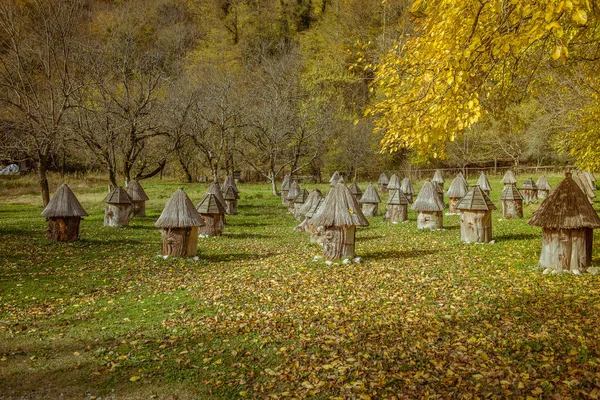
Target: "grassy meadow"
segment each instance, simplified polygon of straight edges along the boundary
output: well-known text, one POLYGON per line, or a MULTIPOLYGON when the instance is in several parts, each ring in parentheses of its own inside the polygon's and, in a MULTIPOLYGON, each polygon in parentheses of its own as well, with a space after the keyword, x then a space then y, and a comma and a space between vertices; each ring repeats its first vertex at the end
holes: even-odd
MULTIPOLYGON (((240 185, 239 215, 228 217, 223 238, 199 239, 199 261, 160 258, 161 236, 154 224, 168 198, 181 185, 196 205, 208 186, 154 180, 141 182, 151 199, 147 205, 147 217, 134 219, 128 228, 103 228, 103 202, 107 181, 98 177, 66 180, 90 216, 82 220, 80 242, 55 243, 45 240, 45 223, 33 177, 1 177, 0 190, 0 399, 25 398, 137 399, 274 398, 401 398, 600 398, 600 276, 544 275, 535 267, 541 245, 541 230, 525 223, 538 205, 525 206, 523 220, 502 220, 500 209, 494 212, 494 244, 462 244, 459 239, 459 216, 444 216, 445 231, 416 231, 416 213, 410 210, 408 223, 392 225, 377 217, 369 218, 371 226, 357 229, 357 255, 363 258, 361 264, 345 265, 312 261, 322 250, 309 242, 307 234, 292 231, 297 223, 266 185, 240 185)), ((492 177, 492 201, 500 208, 501 177, 492 177)), ((600 266, 599 233, 594 240, 594 265, 600 266)), ((550 185, 555 186, 562 177, 550 176, 550 185)))

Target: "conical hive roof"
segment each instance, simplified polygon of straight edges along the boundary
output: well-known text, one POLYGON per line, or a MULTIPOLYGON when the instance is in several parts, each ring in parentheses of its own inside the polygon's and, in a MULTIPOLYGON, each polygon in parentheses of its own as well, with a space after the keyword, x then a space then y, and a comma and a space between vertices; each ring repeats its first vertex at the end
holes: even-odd
POLYGON ((305 214, 304 214, 306 218, 312 218, 322 205, 324 201, 324 197, 321 197, 312 203, 311 207, 307 210, 305 214))
POLYGON ((386 202, 390 205, 408 205, 409 203, 407 198, 405 194, 399 189, 394 189, 390 194, 386 202))
POLYGON ((338 184, 340 184, 340 183, 345 185, 345 181, 343 177, 344 176, 340 176, 338 180, 337 181, 338 184))
POLYGON ((354 196, 357 197, 363 196, 362 195, 362 191, 359 186, 355 183, 353 183, 353 184, 349 186, 349 189, 354 196))
POLYGON ((413 193, 414 195, 414 190, 410 181, 409 178, 404 178, 400 187, 403 192, 403 193, 412 195, 413 193))
MULTIPOLYGON (((236 194, 237 196, 239 193, 239 191, 236 185, 235 180, 233 177, 234 176, 227 176, 223 184, 222 188, 221 188, 224 193, 226 189, 229 186, 231 186, 236 194)), ((236 197, 239 198, 239 197, 240 196, 236 197)))
POLYGON ((482 190, 487 191, 491 191, 492 189, 491 187, 488 179, 484 172, 482 171, 479 177, 477 184, 482 190))
POLYGON ((427 180, 424 184, 419 193, 416 200, 410 208, 417 211, 434 212, 443 211, 445 207, 441 201, 437 193, 436 185, 431 182, 432 181, 427 180))
POLYGON ((211 193, 207 193, 204 197, 196 207, 196 210, 201 214, 225 214, 225 209, 222 203, 218 199, 215 194, 211 193))
POLYGON ((540 190, 544 190, 548 191, 551 190, 551 186, 550 186, 548 181, 546 177, 544 176, 542 176, 537 180, 536 185, 539 191, 540 190))
POLYGON ((329 181, 331 186, 333 187, 337 183, 341 176, 339 172, 337 171, 335 171, 332 175, 329 181))
POLYGON ((126 191, 132 201, 145 201, 149 200, 149 198, 142 187, 137 180, 133 180, 128 183, 126 191))
POLYGON ((446 195, 449 198, 461 198, 465 196, 468 192, 468 188, 465 184, 464 178, 457 175, 451 183, 446 195))
POLYGON ((527 178, 522 184, 520 188, 522 190, 536 190, 538 189, 532 178, 527 178))
POLYGON ((301 189, 299 193, 294 200, 294 203, 299 204, 303 204, 306 200, 309 194, 307 190, 305 189, 301 189))
POLYGON ((293 180, 295 181, 291 182, 289 190, 286 197, 286 200, 293 201, 297 197, 301 190, 299 185, 297 181, 293 180))
POLYGON ((544 200, 528 222, 528 224, 538 226, 549 229, 565 229, 596 228, 600 228, 600 219, 590 203, 586 195, 572 178, 570 173, 566 173, 566 178, 557 185, 544 200))
POLYGON ((182 228, 198 226, 204 226, 203 220, 187 195, 180 187, 167 202, 159 218, 154 225, 158 228, 182 228))
POLYGON ((218 183, 214 182, 209 185, 207 190, 207 194, 214 194, 216 198, 220 201, 224 209, 225 205, 225 201, 221 188, 218 183))
POLYGON ((369 185, 362 196, 359 201, 360 205, 361 204, 365 203, 374 204, 382 202, 375 188, 372 184, 369 184, 369 185))
POLYGON ((364 216, 358 203, 347 187, 342 184, 337 184, 332 189, 324 200, 322 204, 317 211, 311 218, 311 224, 319 226, 368 226, 369 222, 364 216))
POLYGON ((501 183, 506 184, 516 184, 517 182, 516 178, 514 175, 513 171, 509 170, 507 170, 502 180, 501 179, 501 183))
POLYGON ((465 188, 467 188, 467 192, 469 187, 468 183, 463 174, 462 171, 459 171, 457 175, 457 177, 461 179, 464 184, 465 188))
POLYGON ((378 184, 383 185, 387 185, 389 182, 389 180, 387 176, 383 171, 380 175, 378 180, 378 184))
POLYGON ((387 187, 390 190, 395 189, 399 189, 401 185, 400 186, 400 181, 398 176, 395 174, 393 174, 390 178, 387 187))
POLYGON ((313 189, 308 195, 308 196, 303 204, 298 211, 299 216, 301 217, 306 216, 310 209, 315 206, 315 204, 319 202, 319 201, 322 197, 322 194, 319 189, 313 189))
POLYGON ((456 208, 460 210, 479 211, 484 211, 495 210, 496 206, 492 202, 489 197, 482 189, 478 184, 469 190, 467 194, 463 197, 459 203, 456 208))
POLYGON ((594 189, 583 173, 580 171, 576 171, 571 175, 574 180, 580 187, 585 194, 590 198, 595 198, 596 196, 594 190, 594 189))
POLYGON ((41 215, 48 218, 61 217, 81 217, 88 216, 88 214, 83 208, 74 194, 68 186, 63 183, 57 190, 50 201, 44 209, 41 215))
POLYGON ((132 201, 127 193, 122 187, 118 186, 118 187, 113 188, 111 192, 105 197, 104 202, 110 204, 132 204, 132 201))
POLYGON ((514 183, 512 184, 506 184, 504 190, 502 191, 500 199, 503 200, 523 200, 523 198, 521 194, 514 183))
POLYGON ((223 194, 224 199, 227 201, 233 201, 238 199, 239 198, 235 192, 232 186, 227 186, 223 194))
POLYGON ((437 169, 434 173, 432 180, 433 183, 444 183, 445 181, 442 175, 441 170, 437 169))

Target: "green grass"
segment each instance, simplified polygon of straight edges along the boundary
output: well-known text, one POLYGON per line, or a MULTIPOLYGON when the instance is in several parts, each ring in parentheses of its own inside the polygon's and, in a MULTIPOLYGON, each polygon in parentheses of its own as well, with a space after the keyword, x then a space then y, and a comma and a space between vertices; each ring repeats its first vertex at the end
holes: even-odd
MULTIPOLYGON (((106 182, 99 178, 68 181, 90 215, 82 223, 81 240, 74 243, 50 243, 44 238, 45 224, 32 181, 26 177, 0 181, 0 193, 5 200, 0 207, 0 378, 0 398, 83 398, 93 396, 120 398, 224 398, 253 397, 438 398, 479 396, 506 397, 583 397, 600 395, 600 350, 599 345, 600 281, 597 276, 543 275, 535 268, 541 244, 541 229, 525 224, 537 205, 525 206, 524 220, 502 220, 500 211, 494 212, 494 244, 469 245, 459 242, 459 217, 445 217, 443 231, 417 232, 414 211, 409 213, 410 222, 394 225, 370 217, 371 226, 358 229, 356 250, 363 263, 348 266, 311 261, 322 249, 308 243, 308 235, 291 230, 297 223, 265 185, 240 185, 239 215, 228 217, 223 238, 199 239, 199 261, 160 258, 160 233, 153 225, 174 189, 183 185, 194 203, 199 202, 207 186, 153 181, 142 183, 150 198, 147 217, 134 219, 127 228, 103 228, 103 198, 106 182)), ((500 178, 493 180, 492 199, 499 208, 500 178)), ((594 265, 600 265, 597 236, 594 245, 594 265)), ((548 180, 554 187, 561 178, 555 175, 548 180)))

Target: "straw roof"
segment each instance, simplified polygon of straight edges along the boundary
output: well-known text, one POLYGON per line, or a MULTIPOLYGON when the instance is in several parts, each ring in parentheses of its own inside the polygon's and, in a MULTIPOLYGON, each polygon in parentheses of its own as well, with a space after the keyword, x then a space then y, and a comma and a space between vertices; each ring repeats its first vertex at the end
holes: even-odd
POLYGON ((385 185, 387 185, 389 182, 389 180, 387 176, 384 172, 382 172, 379 177, 378 182, 378 184, 385 185))
POLYGON ((301 189, 297 181, 293 180, 295 181, 291 182, 289 190, 286 197, 286 200, 293 201, 297 197, 301 190, 301 189))
POLYGON ((468 191, 468 187, 465 183, 464 179, 457 175, 452 181, 448 190, 446 196, 450 198, 461 198, 466 195, 468 191))
POLYGON ((399 177, 395 174, 393 174, 390 178, 387 187, 390 190, 394 189, 398 189, 401 187, 399 177))
POLYGON ((238 199, 239 198, 236 194, 232 186, 227 186, 223 194, 225 200, 228 201, 234 201, 238 199))
POLYGON ((501 194, 500 199, 503 200, 523 200, 523 198, 521 194, 514 183, 510 184, 507 184, 501 194))
POLYGON ((462 199, 459 203, 456 208, 459 210, 478 211, 486 211, 495 210, 496 206, 492 202, 489 197, 482 189, 479 185, 475 185, 477 186, 472 187, 469 191, 462 199))
POLYGON ((333 187, 337 183, 341 176, 339 172, 337 171, 335 171, 332 175, 329 181, 331 186, 333 187))
POLYGON ((400 187, 404 194, 414 194, 414 190, 410 181, 409 178, 404 178, 400 187))
POLYGON ((589 198, 593 198, 596 197, 593 186, 590 183, 585 176, 581 171, 577 171, 573 173, 572 177, 582 190, 589 198))
POLYGON ((507 170, 502 180, 501 179, 501 183, 506 184, 516 184, 517 182, 516 178, 513 173, 512 170, 507 170))
POLYGON ((445 181, 442 175, 441 170, 437 169, 436 170, 434 173, 432 180, 433 183, 444 183, 445 181))
POLYGON ((433 212, 442 211, 445 207, 438 195, 436 185, 431 182, 432 181, 427 180, 424 184, 419 193, 415 201, 411 207, 411 209, 418 211, 433 212))
POLYGON ((405 194, 399 189, 394 189, 389 196, 386 202, 390 205, 408 205, 409 203, 407 198, 405 194))
POLYGON ((369 184, 369 185, 362 196, 359 201, 360 204, 365 203, 367 203, 374 204, 382 202, 373 184, 369 184))
POLYGON ((551 190, 551 187, 548 182, 546 177, 544 176, 542 176, 537 180, 536 185, 539 190, 547 190, 547 191, 551 190))
POLYGON ((216 195, 212 193, 207 193, 204 197, 196 207, 197 211, 202 214, 225 214, 225 209, 222 203, 218 199, 216 195))
POLYGON ((359 186, 356 183, 352 183, 354 184, 350 185, 349 189, 351 192, 355 197, 359 197, 362 196, 362 191, 359 186))
POLYGON ((220 187, 218 183, 214 182, 209 185, 207 190, 207 194, 214 194, 216 198, 220 201, 222 206, 225 207, 225 200, 223 196, 223 194, 220 187))
POLYGON ((590 228, 600 228, 600 219, 587 198, 585 194, 573 179, 568 172, 565 179, 559 183, 556 187, 541 204, 527 224, 538 226, 549 229, 567 229, 590 228))
POLYGON ((158 228, 183 228, 197 226, 204 226, 203 220, 187 195, 180 187, 167 202, 159 218, 154 225, 158 228))
POLYGON ((83 208, 72 191, 66 184, 62 184, 57 190, 50 201, 41 214, 43 217, 81 217, 88 216, 88 214, 83 208))
POLYGON ((477 184, 482 190, 487 191, 491 191, 492 189, 491 187, 488 179, 484 172, 482 171, 479 177, 477 184))
POLYGON ((294 203, 301 204, 303 204, 306 200, 309 194, 307 190, 305 189, 301 189, 301 190, 294 200, 294 203))
POLYGON ((131 199, 127 193, 122 187, 118 186, 118 187, 113 188, 113 190, 105 197, 104 202, 110 204, 132 204, 131 199))
POLYGON ((323 203, 325 198, 321 197, 317 199, 319 200, 314 201, 311 206, 306 212, 304 215, 307 218, 312 218, 318 210, 319 210, 323 203))
POLYGON ((126 191, 132 201, 145 201, 149 200, 149 198, 142 187, 137 180, 133 180, 128 183, 126 191))
POLYGON ((290 185, 291 181, 290 176, 289 174, 286 174, 283 179, 281 189, 282 191, 286 191, 289 190, 290 185))
POLYGON ((319 226, 368 226, 369 222, 364 216, 358 203, 347 187, 342 184, 336 184, 323 201, 323 203, 312 217, 311 224, 319 226))
POLYGON ((522 184, 520 188, 522 190, 536 190, 538 189, 532 178, 527 178, 522 184))
POLYGON ((308 195, 302 206, 298 209, 298 214, 300 217, 304 217, 315 204, 319 202, 319 200, 323 198, 322 194, 319 189, 313 189, 308 195))

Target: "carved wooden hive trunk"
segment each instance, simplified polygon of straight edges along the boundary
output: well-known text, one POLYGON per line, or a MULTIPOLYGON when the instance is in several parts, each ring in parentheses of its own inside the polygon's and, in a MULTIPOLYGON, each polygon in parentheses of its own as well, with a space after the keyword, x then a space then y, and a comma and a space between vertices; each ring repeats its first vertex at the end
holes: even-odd
POLYGON ((442 229, 443 225, 443 215, 441 211, 431 212, 423 211, 418 212, 417 225, 417 229, 442 229))
POLYGON ((575 271, 573 270, 585 271, 591 263, 592 255, 593 231, 591 228, 571 229, 545 229, 544 227, 543 232, 542 249, 539 264, 542 267, 552 269, 559 271, 575 271))
POLYGON ((169 228, 161 229, 162 239, 162 254, 165 255, 179 257, 186 257, 195 256, 197 253, 198 227, 188 227, 186 228, 169 228))
POLYGON ((506 199, 502 201, 502 206, 503 218, 508 219, 523 218, 522 200, 510 200, 506 199))
POLYGON ((461 198, 449 198, 449 207, 448 214, 451 215, 459 215, 460 213, 460 211, 456 208, 457 206, 460 202, 461 198))
POLYGON ((133 208, 131 204, 108 204, 108 202, 105 206, 105 211, 104 226, 116 227, 127 226, 129 225, 129 223, 133 208))
POLYGON ((47 219, 47 237, 49 240, 65 242, 78 240, 79 235, 80 217, 51 217, 47 219))
POLYGON ((343 226, 341 227, 325 227, 323 238, 324 256, 326 260, 337 260, 347 258, 355 258, 355 226, 343 226))
POLYGON ((365 217, 371 217, 378 216, 378 204, 376 203, 363 203, 362 206, 362 213, 363 213, 365 217))
POLYGON ((492 239, 492 211, 468 210, 462 210, 460 221, 461 241, 469 243, 489 243, 492 239))
POLYGON ((407 205, 402 205, 395 204, 391 205, 387 205, 386 209, 386 213, 383 219, 390 222, 402 222, 408 220, 407 215, 407 205))
POLYGON ((236 215, 238 214, 237 205, 237 200, 225 200, 225 204, 226 212, 227 215, 236 215))
POLYGON ((133 204, 133 216, 138 217, 145 217, 146 215, 145 201, 134 201, 133 204))
POLYGON ((529 189, 523 189, 522 191, 523 201, 527 204, 531 202, 536 202, 537 200, 537 190, 529 189))
POLYGON ((198 228, 198 234, 204 234, 210 236, 221 236, 223 231, 223 225, 222 221, 221 214, 200 214, 205 224, 204 226, 198 228))

